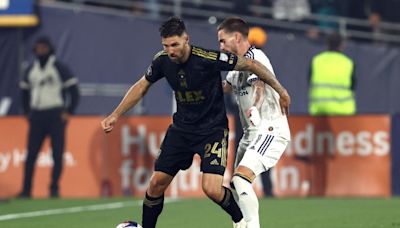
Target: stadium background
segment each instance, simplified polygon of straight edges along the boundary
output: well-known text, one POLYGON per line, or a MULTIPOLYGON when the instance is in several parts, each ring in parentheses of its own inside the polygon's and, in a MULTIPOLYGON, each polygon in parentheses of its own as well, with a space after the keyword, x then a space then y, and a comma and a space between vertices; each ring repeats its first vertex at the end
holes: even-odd
MULTIPOLYGON (((68 129, 65 172, 61 184, 61 197, 66 198, 91 198, 123 196, 142 197, 159 143, 170 120, 169 116, 172 111, 172 92, 164 81, 158 82, 149 92, 139 106, 129 112, 114 134, 107 137, 100 131, 99 120, 114 108, 130 85, 143 74, 154 54, 162 48, 157 28, 165 16, 154 17, 150 14, 137 15, 123 10, 54 1, 42 1, 34 7, 24 0, 29 5, 28 10, 4 12, 0 10, 0 16, 14 14, 30 15, 23 23, 0 28, 0 123, 0 198, 8 198, 16 195, 21 186, 27 124, 21 115, 18 81, 23 69, 32 57, 30 52, 34 39, 42 34, 49 34, 57 48, 57 56, 69 65, 79 79, 82 99, 68 129), (36 23, 35 12, 39 15, 39 25, 28 27, 36 23)), ((292 144, 274 172, 274 192, 280 198, 293 197, 388 197, 400 195, 400 144, 398 140, 400 132, 400 105, 398 101, 400 82, 400 48, 394 40, 390 44, 383 38, 379 43, 348 40, 345 52, 354 59, 357 69, 358 83, 356 93, 358 116, 349 117, 313 118, 307 116, 307 74, 311 57, 324 49, 323 42, 312 40, 305 36, 295 23, 290 29, 285 25, 281 28, 268 30, 268 41, 264 49, 270 58, 279 79, 291 94, 293 101, 289 120, 292 128, 292 144)), ((226 14, 218 12, 215 16, 217 23, 213 23, 213 18, 206 15, 206 19, 184 16, 191 39, 192 44, 217 50, 216 25, 226 14)), ((194 164, 189 171, 181 174, 167 192, 170 197, 203 197, 199 183, 197 168, 194 164)), ((34 196, 40 198, 46 197, 51 161, 47 144, 42 150, 42 155, 38 163, 35 182, 34 196)), ((234 124, 231 120, 230 154, 234 153, 234 124)), ((253 24, 267 27, 264 20, 246 16, 253 24)), ((255 186, 261 196, 261 184, 258 180, 255 186)), ((227 98, 228 111, 233 115, 230 102, 227 98)))

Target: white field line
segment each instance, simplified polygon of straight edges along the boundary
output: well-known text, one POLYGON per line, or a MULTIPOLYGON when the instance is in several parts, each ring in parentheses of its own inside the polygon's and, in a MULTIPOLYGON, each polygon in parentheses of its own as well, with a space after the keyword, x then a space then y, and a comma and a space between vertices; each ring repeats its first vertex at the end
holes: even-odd
MULTIPOLYGON (((63 208, 44 210, 28 212, 0 215, 0 221, 3 221, 23 218, 27 218, 52 215, 61 214, 77 213, 80 212, 93 211, 106 210, 115 209, 133 206, 137 206, 142 205, 143 200, 136 200, 138 201, 122 202, 118 202, 105 204, 101 204, 85 206, 79 206, 75 207, 63 208)), ((165 199, 165 203, 169 203, 178 201, 175 199, 165 199)))

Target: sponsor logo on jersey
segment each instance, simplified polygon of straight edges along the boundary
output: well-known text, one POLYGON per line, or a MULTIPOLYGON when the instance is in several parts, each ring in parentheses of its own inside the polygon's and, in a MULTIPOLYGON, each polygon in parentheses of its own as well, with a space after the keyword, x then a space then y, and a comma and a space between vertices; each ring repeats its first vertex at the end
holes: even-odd
POLYGON ((177 91, 175 94, 176 98, 179 103, 192 104, 197 104, 202 102, 207 98, 201 93, 204 92, 200 90, 198 91, 187 91, 183 92, 181 91, 177 91))

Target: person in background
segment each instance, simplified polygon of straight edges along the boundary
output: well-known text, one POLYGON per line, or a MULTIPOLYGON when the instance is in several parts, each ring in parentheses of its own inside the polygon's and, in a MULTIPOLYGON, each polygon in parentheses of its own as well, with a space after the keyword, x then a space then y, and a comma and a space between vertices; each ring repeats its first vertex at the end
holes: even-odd
POLYGON ((309 113, 314 116, 319 115, 352 115, 356 113, 356 104, 354 94, 356 83, 356 79, 354 75, 355 71, 355 67, 352 59, 342 53, 344 47, 342 37, 337 33, 333 33, 327 36, 327 50, 314 56, 311 63, 309 78, 309 113))
POLYGON ((62 173, 63 165, 63 156, 65 144, 65 128, 69 118, 74 112, 78 104, 79 99, 78 80, 64 64, 57 60, 54 48, 49 38, 44 36, 37 39, 34 45, 33 50, 35 57, 34 61, 27 69, 20 83, 20 87, 22 91, 22 97, 23 111, 29 122, 29 127, 27 149, 27 157, 25 163, 24 172, 23 187, 18 196, 20 198, 30 198, 32 194, 32 185, 36 161, 43 142, 46 136, 50 136, 51 140, 52 156, 54 164, 51 177, 51 182, 49 187, 50 197, 59 197, 59 181, 62 173))

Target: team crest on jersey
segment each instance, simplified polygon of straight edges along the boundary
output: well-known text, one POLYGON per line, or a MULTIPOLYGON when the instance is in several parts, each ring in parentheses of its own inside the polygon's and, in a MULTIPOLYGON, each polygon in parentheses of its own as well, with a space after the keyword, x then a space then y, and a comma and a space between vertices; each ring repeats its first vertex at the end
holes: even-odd
POLYGON ((180 86, 184 88, 187 88, 188 87, 186 79, 185 73, 182 69, 178 71, 179 78, 180 82, 180 86))

